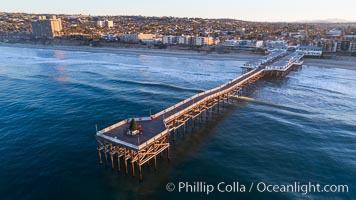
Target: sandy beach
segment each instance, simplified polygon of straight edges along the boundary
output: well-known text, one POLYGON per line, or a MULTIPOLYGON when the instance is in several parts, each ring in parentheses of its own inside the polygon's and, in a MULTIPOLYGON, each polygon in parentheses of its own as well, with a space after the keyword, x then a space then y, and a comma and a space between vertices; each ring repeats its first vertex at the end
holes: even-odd
MULTIPOLYGON (((71 51, 78 51, 98 53, 110 53, 114 54, 137 55, 164 56, 169 56, 176 57, 193 59, 214 60, 238 60, 247 61, 261 57, 263 55, 254 54, 240 53, 236 53, 224 54, 200 52, 185 50, 159 49, 150 49, 128 48, 106 47, 75 46, 48 45, 15 44, 1 43, 0 42, 0 46, 11 47, 29 48, 46 49, 60 50, 71 51)), ((304 64, 310 66, 322 67, 331 68, 341 68, 345 69, 356 70, 356 57, 346 56, 336 56, 326 59, 320 59, 306 58, 304 64)))
POLYGON ((246 61, 257 58, 261 57, 261 55, 255 54, 238 53, 232 54, 219 54, 214 52, 212 53, 201 52, 185 50, 160 49, 150 49, 128 48, 106 47, 101 47, 79 46, 73 46, 51 45, 42 45, 20 44, 16 44, 0 43, 0 46, 11 47, 27 48, 46 49, 60 50, 71 51, 77 51, 99 53, 111 53, 116 54, 135 55, 139 55, 162 56, 170 56, 175 57, 196 59, 213 60, 239 60, 246 61))

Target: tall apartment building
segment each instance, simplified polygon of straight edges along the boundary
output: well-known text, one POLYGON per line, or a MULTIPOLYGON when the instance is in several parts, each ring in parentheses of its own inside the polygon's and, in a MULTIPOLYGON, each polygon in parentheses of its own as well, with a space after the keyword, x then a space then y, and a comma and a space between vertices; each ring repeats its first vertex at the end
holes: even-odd
POLYGON ((105 21, 100 20, 96 22, 97 26, 100 27, 104 27, 105 26, 107 28, 113 28, 114 26, 114 25, 113 21, 109 20, 105 20, 105 21))
POLYGON ((351 41, 347 40, 342 40, 344 41, 338 41, 337 46, 337 51, 340 52, 350 52, 351 50, 351 43, 352 45, 351 41))
POLYGON ((105 20, 105 26, 108 28, 113 28, 114 26, 114 25, 113 21, 109 20, 105 20))
POLYGON ((212 37, 194 37, 193 40, 192 44, 198 46, 202 46, 213 45, 214 43, 214 38, 212 37))
POLYGON ((351 46, 350 49, 351 52, 356 52, 356 41, 354 42, 352 42, 350 46, 351 46))
POLYGON ((103 27, 104 26, 104 22, 100 20, 96 22, 97 26, 99 27, 103 27))
POLYGON ((215 41, 213 37, 200 37, 182 36, 163 36, 162 41, 163 44, 173 44, 190 45, 203 46, 210 45, 214 45, 215 43, 215 41))
POLYGON ((178 43, 177 39, 179 38, 176 36, 163 36, 162 41, 163 44, 176 44, 178 43))
POLYGON ((192 37, 190 36, 179 36, 177 40, 177 43, 181 45, 192 45, 192 37))
POLYGON ((63 31, 61 19, 57 19, 56 16, 52 16, 50 19, 46 19, 46 16, 41 16, 37 19, 39 20, 34 20, 31 22, 32 30, 32 34, 37 38, 51 38, 59 36, 60 36, 64 33, 61 31, 63 31))

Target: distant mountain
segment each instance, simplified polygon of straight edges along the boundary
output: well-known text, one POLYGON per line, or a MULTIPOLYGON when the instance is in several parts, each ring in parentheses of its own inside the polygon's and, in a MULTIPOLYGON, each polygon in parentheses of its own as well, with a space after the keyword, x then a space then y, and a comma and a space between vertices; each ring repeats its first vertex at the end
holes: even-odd
POLYGON ((296 23, 355 23, 356 21, 356 20, 351 21, 351 20, 338 19, 334 18, 336 19, 328 19, 312 20, 306 20, 296 21, 296 23))

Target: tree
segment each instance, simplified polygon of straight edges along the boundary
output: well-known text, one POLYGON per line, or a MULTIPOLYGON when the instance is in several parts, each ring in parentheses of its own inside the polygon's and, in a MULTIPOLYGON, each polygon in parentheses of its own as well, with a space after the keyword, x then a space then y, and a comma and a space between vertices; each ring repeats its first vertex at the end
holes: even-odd
POLYGON ((130 126, 129 127, 130 131, 134 131, 137 130, 137 124, 135 119, 133 117, 130 123, 130 126))

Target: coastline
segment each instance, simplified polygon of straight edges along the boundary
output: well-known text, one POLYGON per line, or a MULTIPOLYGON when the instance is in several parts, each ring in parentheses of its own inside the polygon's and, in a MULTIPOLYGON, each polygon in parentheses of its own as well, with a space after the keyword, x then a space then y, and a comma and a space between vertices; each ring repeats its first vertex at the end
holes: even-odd
POLYGON ((114 54, 137 55, 160 56, 168 56, 173 57, 194 59, 215 60, 231 60, 229 61, 235 60, 248 61, 255 58, 258 58, 262 55, 243 53, 237 53, 221 54, 214 52, 209 53, 205 52, 199 52, 191 50, 162 49, 134 48, 107 47, 99 47, 83 46, 49 45, 20 44, 16 43, 17 44, 0 43, 0 47, 2 46, 7 47, 28 48, 43 49, 56 50, 73 51, 77 51, 97 53, 110 53, 114 54))
MULTIPOLYGON (((137 55, 159 56, 166 57, 164 56, 183 58, 193 59, 214 60, 223 60, 232 61, 234 60, 247 61, 261 57, 261 55, 244 53, 233 53, 221 54, 214 52, 209 53, 205 52, 199 52, 191 50, 162 49, 135 48, 113 47, 102 47, 80 46, 58 45, 45 45, 23 44, 15 43, 17 44, 4 43, 0 43, 0 48, 1 46, 8 47, 27 48, 44 49, 54 50, 73 51, 77 51, 97 53, 110 53, 114 54, 137 55)), ((336 56, 327 59, 305 58, 304 65, 309 66, 319 67, 326 68, 338 68, 352 70, 356 70, 356 57, 344 56, 336 56)))

